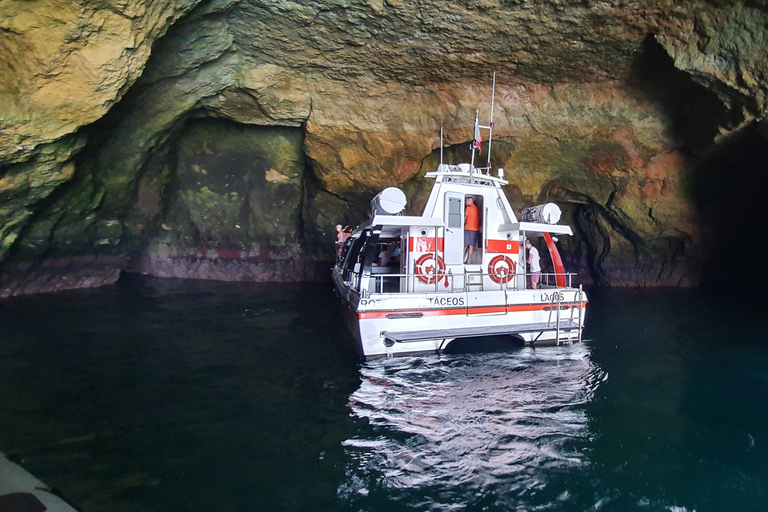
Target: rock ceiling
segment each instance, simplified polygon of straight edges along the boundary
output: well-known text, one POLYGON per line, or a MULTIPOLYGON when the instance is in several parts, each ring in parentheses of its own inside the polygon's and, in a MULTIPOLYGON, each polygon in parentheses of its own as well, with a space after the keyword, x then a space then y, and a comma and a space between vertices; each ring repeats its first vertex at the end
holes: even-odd
POLYGON ((450 151, 462 150, 475 109, 488 116, 492 71, 497 75, 495 111, 496 165, 505 167, 511 183, 507 193, 518 208, 546 200, 560 201, 578 232, 564 247, 572 266, 597 283, 621 285, 697 284, 710 253, 710 227, 696 200, 705 162, 728 140, 748 132, 758 146, 766 131, 766 2, 533 0, 426 1, 287 1, 107 0, 92 2, 6 0, 0 6, 0 266, 4 294, 110 283, 127 267, 160 275, 246 279, 313 278, 313 264, 328 259, 328 230, 337 220, 356 221, 370 197, 385 185, 403 186, 417 207, 424 197, 424 171, 434 163, 440 127, 444 126, 450 151), (280 223, 268 213, 286 207, 288 223, 280 223), (235 254, 226 266, 205 256, 235 254), (235 204, 227 220, 210 213, 235 204), (227 168, 226 161, 243 162, 238 169, 227 168))

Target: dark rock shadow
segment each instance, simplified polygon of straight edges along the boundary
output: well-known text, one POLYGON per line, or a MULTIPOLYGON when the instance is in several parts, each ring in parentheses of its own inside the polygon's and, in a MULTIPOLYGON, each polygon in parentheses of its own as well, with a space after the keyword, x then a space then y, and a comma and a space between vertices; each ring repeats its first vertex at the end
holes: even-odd
MULTIPOLYGON (((715 93, 693 79, 691 75, 676 68, 672 58, 651 34, 645 38, 627 79, 627 87, 642 101, 653 103, 661 114, 670 149, 676 150, 685 155, 696 169, 689 181, 682 184, 682 190, 699 208, 699 219, 705 239, 700 242, 683 233, 654 240, 645 240, 632 230, 626 219, 610 208, 610 198, 607 205, 596 203, 592 198, 573 191, 573 186, 555 180, 542 190, 540 202, 555 200, 564 205, 565 213, 574 229, 574 238, 565 237, 561 245, 563 259, 568 269, 579 273, 581 280, 603 286, 635 284, 640 285, 690 286, 700 283, 703 262, 714 262, 706 265, 706 272, 715 272, 721 250, 710 233, 720 231, 719 218, 706 206, 711 203, 724 207, 728 202, 737 200, 737 195, 725 200, 725 193, 713 201, 710 196, 717 192, 717 185, 712 183, 715 170, 709 167, 720 151, 714 151, 715 141, 722 131, 736 129, 744 120, 740 110, 731 108, 715 93), (624 249, 612 247, 614 236, 625 241, 624 249), (625 251, 632 246, 631 253, 620 254, 613 251, 625 251)), ((751 173, 747 169, 751 164, 741 165, 744 179, 751 173)), ((744 141, 748 148, 754 143, 744 141)), ((710 281, 708 274, 703 280, 710 281)))
POLYGON ((768 183, 765 167, 768 160, 768 141, 760 133, 757 126, 738 128, 745 120, 739 108, 730 109, 715 93, 693 80, 690 75, 675 68, 672 57, 649 35, 643 43, 643 50, 634 67, 631 83, 649 99, 657 103, 667 115, 672 141, 680 151, 690 156, 695 165, 687 188, 696 207, 701 234, 701 252, 698 256, 702 268, 701 285, 707 287, 756 287, 764 285, 768 279, 762 274, 751 270, 755 262, 762 260, 767 244, 761 232, 768 218, 768 212, 763 206, 762 190, 768 183), (736 130, 730 135, 717 141, 722 130, 736 130))
POLYGON ((768 140, 760 134, 756 126, 749 126, 730 136, 712 148, 695 169, 692 187, 701 223, 704 259, 703 286, 718 288, 722 287, 754 289, 768 284, 768 278, 759 265, 764 261, 768 243, 765 228, 768 223, 768 213, 764 194, 768 184, 768 140))
POLYGON ((518 350, 524 346, 524 340, 516 336, 508 335, 493 335, 491 336, 481 336, 469 338, 460 338, 452 341, 445 347, 444 354, 461 354, 482 353, 513 352, 518 350))
POLYGON ((648 100, 656 104, 665 113, 669 132, 672 137, 672 143, 682 151, 695 155, 707 150, 711 146, 721 127, 733 128, 743 121, 740 113, 729 110, 716 94, 697 82, 687 73, 675 68, 673 59, 650 34, 642 43, 642 49, 632 68, 628 83, 648 100))

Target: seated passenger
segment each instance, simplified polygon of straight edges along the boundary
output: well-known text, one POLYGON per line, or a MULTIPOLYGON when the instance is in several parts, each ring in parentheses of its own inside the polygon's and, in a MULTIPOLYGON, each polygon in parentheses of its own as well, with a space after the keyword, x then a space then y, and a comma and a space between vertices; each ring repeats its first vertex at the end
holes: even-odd
POLYGON ((385 247, 379 254, 378 257, 377 261, 379 266, 384 267, 389 265, 391 258, 389 251, 389 249, 385 247))

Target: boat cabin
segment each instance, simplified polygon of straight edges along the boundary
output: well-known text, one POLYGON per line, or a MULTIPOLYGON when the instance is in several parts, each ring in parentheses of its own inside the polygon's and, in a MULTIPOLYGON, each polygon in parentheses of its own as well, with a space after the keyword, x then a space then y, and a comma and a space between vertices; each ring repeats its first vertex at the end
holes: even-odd
POLYGON ((527 209, 522 213, 523 223, 517 219, 501 187, 507 183, 500 168, 497 176, 492 176, 487 169, 474 168, 469 164, 450 165, 442 164, 435 171, 426 174, 436 181, 421 216, 408 216, 400 214, 405 206, 405 195, 396 188, 386 189, 372 201, 372 217, 347 239, 337 264, 344 282, 363 297, 376 293, 401 294, 435 292, 450 293, 474 291, 524 290, 528 287, 525 240, 544 238, 555 271, 542 275, 540 288, 570 287, 570 274, 565 272, 553 235, 572 235, 570 226, 556 224, 560 217, 559 208, 551 203, 527 209), (465 244, 465 212, 469 197, 479 212, 479 230, 471 258, 465 244))

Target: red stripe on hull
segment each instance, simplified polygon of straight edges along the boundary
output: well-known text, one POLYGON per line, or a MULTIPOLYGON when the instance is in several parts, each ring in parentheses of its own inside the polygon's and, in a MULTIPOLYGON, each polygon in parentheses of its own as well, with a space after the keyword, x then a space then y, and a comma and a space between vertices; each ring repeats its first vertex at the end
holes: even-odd
MULTIPOLYGON (((385 318, 389 315, 396 314, 407 314, 420 313, 424 316, 436 316, 459 315, 465 314, 469 315, 510 312, 535 311, 540 311, 552 306, 549 302, 544 304, 516 305, 504 306, 463 308, 457 309, 419 310, 370 311, 368 312, 359 312, 357 316, 361 319, 385 318)), ((579 307, 577 303, 562 303, 561 306, 579 307)), ((582 307, 586 307, 588 303, 583 303, 582 307)))

